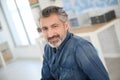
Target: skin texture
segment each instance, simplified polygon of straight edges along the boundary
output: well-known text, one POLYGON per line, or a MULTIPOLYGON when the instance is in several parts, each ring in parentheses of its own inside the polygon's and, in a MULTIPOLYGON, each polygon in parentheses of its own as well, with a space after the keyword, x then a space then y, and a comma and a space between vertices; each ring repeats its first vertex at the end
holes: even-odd
POLYGON ((68 30, 68 21, 64 22, 62 22, 57 14, 52 14, 48 17, 44 17, 40 19, 40 23, 42 32, 44 37, 47 41, 51 47, 58 48, 62 42, 65 38, 68 30))

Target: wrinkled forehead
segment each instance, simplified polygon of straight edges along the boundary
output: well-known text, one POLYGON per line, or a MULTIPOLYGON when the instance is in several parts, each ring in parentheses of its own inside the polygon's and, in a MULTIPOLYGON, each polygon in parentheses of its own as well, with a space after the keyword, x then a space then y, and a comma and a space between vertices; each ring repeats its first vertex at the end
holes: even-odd
POLYGON ((54 14, 52 14, 48 17, 41 17, 40 21, 40 25, 41 27, 45 26, 49 26, 53 24, 61 22, 61 20, 60 20, 58 15, 54 14))

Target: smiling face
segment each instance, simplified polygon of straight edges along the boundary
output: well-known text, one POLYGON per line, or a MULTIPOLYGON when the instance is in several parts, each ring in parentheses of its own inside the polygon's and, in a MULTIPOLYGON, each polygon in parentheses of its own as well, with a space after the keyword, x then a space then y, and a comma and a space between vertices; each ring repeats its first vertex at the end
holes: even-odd
POLYGON ((58 48, 62 42, 65 38, 68 30, 68 21, 64 22, 62 22, 57 14, 52 14, 48 17, 44 17, 40 19, 40 21, 41 29, 45 39, 46 39, 50 46, 53 47, 58 48))

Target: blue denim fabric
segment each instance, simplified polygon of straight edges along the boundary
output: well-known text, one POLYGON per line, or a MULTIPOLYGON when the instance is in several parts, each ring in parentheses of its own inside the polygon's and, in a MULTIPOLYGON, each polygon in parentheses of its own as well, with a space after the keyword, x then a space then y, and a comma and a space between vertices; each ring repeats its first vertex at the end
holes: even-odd
POLYGON ((73 34, 68 32, 66 37, 65 39, 58 49, 53 48, 51 47, 47 44, 45 47, 44 54, 43 59, 44 57, 42 71, 42 76, 41 80, 109 80, 109 77, 107 72, 101 61, 98 56, 97 52, 91 43, 77 36, 73 35, 73 34))

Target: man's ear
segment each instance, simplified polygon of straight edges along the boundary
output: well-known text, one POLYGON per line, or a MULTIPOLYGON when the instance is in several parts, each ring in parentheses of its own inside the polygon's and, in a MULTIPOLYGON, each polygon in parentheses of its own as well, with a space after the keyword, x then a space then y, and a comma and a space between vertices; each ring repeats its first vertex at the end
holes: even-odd
POLYGON ((69 22, 67 20, 65 23, 65 29, 68 30, 69 26, 69 22))

